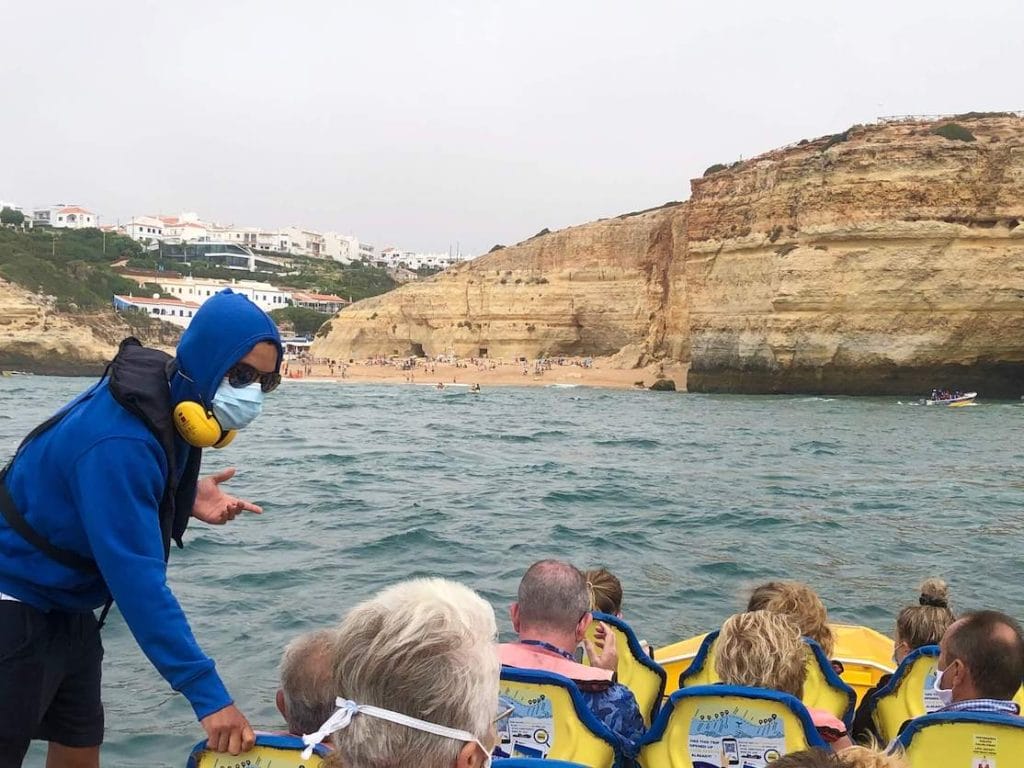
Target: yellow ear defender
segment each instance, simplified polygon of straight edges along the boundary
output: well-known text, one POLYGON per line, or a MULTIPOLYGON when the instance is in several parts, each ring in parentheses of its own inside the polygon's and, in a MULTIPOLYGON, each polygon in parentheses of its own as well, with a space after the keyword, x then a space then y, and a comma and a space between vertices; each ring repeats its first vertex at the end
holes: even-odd
POLYGON ((201 448, 213 447, 218 448, 226 447, 234 438, 236 434, 235 430, 224 430, 212 412, 197 402, 191 401, 185 401, 176 406, 173 415, 175 425, 179 433, 190 445, 201 448))

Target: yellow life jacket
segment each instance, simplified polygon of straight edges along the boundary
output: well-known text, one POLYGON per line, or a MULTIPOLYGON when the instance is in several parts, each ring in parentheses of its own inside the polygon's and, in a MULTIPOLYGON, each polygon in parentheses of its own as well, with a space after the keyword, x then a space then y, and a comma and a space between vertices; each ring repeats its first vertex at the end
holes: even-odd
MULTIPOLYGON (((820 647, 814 640, 804 637, 808 650, 807 673, 802 700, 805 707, 827 711, 842 721, 849 728, 853 721, 856 694, 838 675, 820 647)), ((688 669, 679 676, 679 687, 684 688, 699 685, 708 685, 721 682, 714 665, 715 647, 720 632, 715 631, 707 635, 688 669)))
POLYGON ((909 768, 941 768, 945 766, 964 766, 968 768, 1020 768, 1024 763, 1024 718, 1002 714, 978 712, 938 712, 917 718, 908 724, 895 742, 904 749, 909 768))
MULTIPOLYGON (((635 696, 646 726, 650 726, 660 707, 666 683, 666 672, 645 653, 631 627, 623 620, 615 616, 594 611, 593 616, 594 620, 587 629, 588 637, 593 640, 596 632, 597 622, 604 622, 615 636, 618 655, 618 662, 616 672, 616 680, 627 687, 635 696)), ((589 660, 584 654, 583 663, 589 665, 589 660)))
POLYGON ((299 737, 291 735, 257 734, 254 747, 248 751, 238 755, 217 752, 207 749, 205 740, 195 745, 188 759, 187 768, 235 768, 239 766, 273 766, 273 768, 320 768, 323 763, 323 758, 330 754, 329 748, 323 744, 314 746, 314 752, 310 759, 304 761, 300 755, 306 746, 299 737))
POLYGON ((932 690, 939 651, 937 644, 917 648, 906 656, 886 684, 873 694, 866 698, 862 706, 866 707, 877 732, 884 743, 888 744, 896 737, 903 723, 942 708, 942 703, 932 690))
POLYGON ((617 752, 615 735, 591 711, 575 683, 567 677, 551 672, 502 666, 499 690, 499 709, 513 708, 511 715, 498 722, 498 741, 493 753, 495 757, 553 759, 580 763, 593 768, 611 768, 619 764, 621 757, 617 752))
POLYGON ((718 768, 722 766, 762 768, 785 754, 813 747, 827 748, 804 705, 791 695, 765 689, 722 685, 687 687, 676 691, 662 708, 641 748, 638 762, 642 768, 718 768))

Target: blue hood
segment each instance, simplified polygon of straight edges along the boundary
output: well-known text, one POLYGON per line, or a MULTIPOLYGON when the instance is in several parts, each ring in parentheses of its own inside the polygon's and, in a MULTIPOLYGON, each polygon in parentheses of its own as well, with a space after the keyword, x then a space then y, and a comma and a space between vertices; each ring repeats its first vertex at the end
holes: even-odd
MULTIPOLYGON (((194 382, 193 392, 174 398, 178 401, 199 396, 204 403, 210 403, 218 387, 229 369, 249 352, 258 342, 272 342, 278 350, 277 369, 282 365, 282 346, 279 331, 269 316, 245 296, 226 288, 208 299, 195 314, 178 344, 176 356, 180 371, 194 382)), ((176 395, 180 390, 179 386, 173 386, 176 395)))

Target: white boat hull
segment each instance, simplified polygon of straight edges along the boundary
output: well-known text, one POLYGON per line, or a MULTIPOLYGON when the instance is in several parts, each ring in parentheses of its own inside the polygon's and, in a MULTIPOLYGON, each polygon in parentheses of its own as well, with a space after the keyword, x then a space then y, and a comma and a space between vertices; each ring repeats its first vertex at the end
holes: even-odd
POLYGON ((926 405, 942 405, 951 406, 968 404, 973 402, 977 396, 977 392, 970 392, 955 398, 936 400, 929 399, 925 401, 926 405))

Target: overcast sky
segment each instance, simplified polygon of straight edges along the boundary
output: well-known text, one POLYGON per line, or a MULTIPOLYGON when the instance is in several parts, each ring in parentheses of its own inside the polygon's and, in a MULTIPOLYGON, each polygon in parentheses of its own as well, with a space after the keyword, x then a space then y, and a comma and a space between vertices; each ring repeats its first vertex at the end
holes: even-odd
POLYGON ((525 239, 544 227, 553 229, 689 197, 689 181, 713 163, 730 161, 884 116, 1024 108, 1024 4, 1018 0, 868 0, 839 4, 817 0, 666 2, 585 0, 317 1, 202 0, 31 3, 0 0, 0 198, 25 206, 73 201, 92 207, 107 224, 139 214, 196 211, 205 219, 268 228, 290 224, 354 234, 366 241, 416 250, 446 250, 457 242, 470 254, 525 239))

